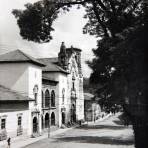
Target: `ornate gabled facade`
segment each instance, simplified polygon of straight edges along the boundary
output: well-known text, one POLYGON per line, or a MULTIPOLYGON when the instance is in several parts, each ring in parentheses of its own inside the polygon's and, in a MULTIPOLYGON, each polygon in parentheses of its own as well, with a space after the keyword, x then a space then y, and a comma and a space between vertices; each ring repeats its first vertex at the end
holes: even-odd
MULTIPOLYGON (((69 122, 76 122, 79 120, 83 120, 84 118, 84 105, 83 84, 83 78, 81 66, 81 50, 76 48, 70 47, 72 48, 66 48, 63 41, 60 48, 60 51, 57 58, 50 58, 38 59, 46 65, 43 69, 42 72, 43 77, 45 77, 50 80, 58 82, 56 86, 56 98, 55 107, 54 109, 50 107, 50 112, 52 113, 53 112, 55 116, 53 120, 51 116, 51 118, 59 127, 63 124, 65 124, 69 122)), ((47 84, 45 90, 46 88, 47 90, 50 85, 50 83, 48 86, 47 84)), ((43 99, 43 103, 45 99, 45 97, 44 96, 43 99)), ((45 86, 44 83, 43 82, 43 86, 45 86)), ((42 95, 45 96, 45 94, 42 95)))
MULTIPOLYGON (((0 109, 0 124, 3 124, 4 129, 0 129, 0 133, 5 130, 8 135, 13 137, 18 136, 17 132, 10 122, 13 116, 14 122, 18 123, 16 119, 17 115, 21 115, 22 116, 18 119, 21 124, 22 134, 26 134, 31 136, 35 136, 39 135, 45 131, 51 126, 56 126, 61 127, 63 123, 65 125, 69 122, 76 122, 80 120, 84 120, 84 106, 83 83, 83 76, 81 66, 81 50, 73 47, 67 49, 63 42, 62 42, 58 56, 59 57, 53 58, 48 58, 36 59, 26 54, 19 50, 13 51, 9 53, 0 56, 0 85, 5 87, 20 94, 28 99, 24 102, 19 102, 16 97, 16 101, 12 103, 17 107, 13 111, 13 115, 11 111, 6 111, 4 107, 1 113, 1 104, 0 109), (24 110, 17 106, 18 102, 19 103, 26 105, 24 110), (5 122, 4 124, 1 117, 6 117, 5 122)), ((6 109, 7 108, 11 107, 11 102, 8 97, 2 99, 6 101, 2 101, 0 97, 1 103, 6 102, 10 102, 6 105, 6 109)))

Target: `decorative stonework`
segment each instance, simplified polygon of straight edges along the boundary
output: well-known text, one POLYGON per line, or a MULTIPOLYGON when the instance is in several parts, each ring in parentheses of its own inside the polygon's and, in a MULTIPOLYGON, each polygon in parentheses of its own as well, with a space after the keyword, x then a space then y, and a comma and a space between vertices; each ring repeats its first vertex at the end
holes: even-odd
POLYGON ((60 51, 58 55, 58 58, 59 64, 63 69, 67 70, 68 64, 68 56, 66 52, 66 48, 64 42, 62 42, 60 49, 60 51))

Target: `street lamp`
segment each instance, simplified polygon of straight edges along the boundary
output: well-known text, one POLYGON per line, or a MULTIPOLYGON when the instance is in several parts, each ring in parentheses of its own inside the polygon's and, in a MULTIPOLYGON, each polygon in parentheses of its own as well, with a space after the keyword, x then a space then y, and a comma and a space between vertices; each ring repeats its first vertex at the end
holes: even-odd
POLYGON ((50 138, 50 97, 49 99, 49 119, 48 132, 48 138, 50 138))

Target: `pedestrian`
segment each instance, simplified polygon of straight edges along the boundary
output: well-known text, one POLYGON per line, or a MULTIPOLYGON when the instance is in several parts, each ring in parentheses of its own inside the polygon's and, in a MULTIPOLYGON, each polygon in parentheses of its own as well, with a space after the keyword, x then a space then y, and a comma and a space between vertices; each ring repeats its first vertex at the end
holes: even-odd
POLYGON ((8 148, 10 148, 11 142, 11 138, 9 137, 7 141, 8 145, 8 148))

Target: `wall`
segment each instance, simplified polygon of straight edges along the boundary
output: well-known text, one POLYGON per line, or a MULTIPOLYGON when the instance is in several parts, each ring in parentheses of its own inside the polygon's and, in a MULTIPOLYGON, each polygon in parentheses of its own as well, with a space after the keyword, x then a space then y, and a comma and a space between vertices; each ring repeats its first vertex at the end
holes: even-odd
POLYGON ((59 105, 58 109, 60 110, 58 110, 59 114, 59 126, 63 125, 62 124, 62 112, 66 113, 65 114, 65 123, 67 123, 69 119, 68 120, 69 106, 70 105, 68 101, 69 97, 68 99, 67 83, 67 75, 65 74, 60 73, 59 76, 59 92, 58 90, 59 94, 59 103, 58 101, 59 105), (65 93, 64 102, 63 104, 62 97, 62 92, 64 88, 65 89, 65 93))
POLYGON ((18 120, 18 116, 21 115, 22 117, 22 121, 23 135, 27 135, 28 131, 28 125, 29 121, 28 120, 29 112, 28 110, 24 110, 22 111, 16 111, 12 112, 0 113, 0 121, 1 123, 1 119, 4 118, 6 119, 6 126, 7 136, 14 137, 18 136, 17 135, 18 120))
POLYGON ((32 133, 32 126, 33 128, 32 121, 34 116, 36 116, 38 120, 39 128, 39 132, 40 134, 42 130, 41 128, 41 111, 42 113, 41 106, 42 102, 41 99, 42 83, 42 72, 41 67, 31 64, 29 64, 28 69, 28 91, 29 97, 35 99, 34 97, 34 93, 33 90, 35 85, 39 86, 38 87, 37 103, 36 106, 34 101, 31 101, 29 104, 29 108, 30 114, 29 119, 28 130, 29 128, 28 134, 31 135, 32 133), (35 111, 39 111, 40 113, 39 115, 37 114, 32 115, 33 112, 37 112, 35 111))

